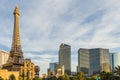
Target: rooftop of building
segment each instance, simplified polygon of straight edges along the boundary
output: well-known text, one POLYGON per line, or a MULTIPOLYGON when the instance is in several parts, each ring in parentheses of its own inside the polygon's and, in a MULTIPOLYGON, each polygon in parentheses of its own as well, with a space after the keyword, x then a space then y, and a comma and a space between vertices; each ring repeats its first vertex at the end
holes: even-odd
POLYGON ((62 43, 61 44, 60 46, 69 46, 70 48, 70 45, 62 43))
POLYGON ((1 50, 0 48, 0 52, 6 53, 8 54, 10 53, 4 50, 1 50))
POLYGON ((106 50, 110 50, 107 48, 79 48, 80 51, 80 49, 87 50, 96 50, 94 49, 98 50, 101 49, 101 50, 105 49, 106 50))

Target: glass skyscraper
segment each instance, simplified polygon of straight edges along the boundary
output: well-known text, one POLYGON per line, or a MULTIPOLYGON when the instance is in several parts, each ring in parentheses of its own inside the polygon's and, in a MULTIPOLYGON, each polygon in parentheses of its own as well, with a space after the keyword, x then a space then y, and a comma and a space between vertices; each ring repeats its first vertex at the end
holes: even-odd
POLYGON ((50 63, 49 65, 50 69, 50 73, 53 75, 56 75, 58 67, 58 63, 50 63))
POLYGON ((118 66, 119 64, 120 66, 120 53, 110 53, 110 61, 111 69, 114 70, 114 68, 118 66))
POLYGON ((60 45, 59 54, 59 65, 61 68, 64 64, 65 70, 65 74, 66 72, 69 76, 71 73, 71 46, 66 44, 61 43, 63 44, 60 45))
POLYGON ((78 54, 78 65, 80 70, 78 71, 83 71, 86 75, 88 73, 86 72, 87 70, 89 75, 97 74, 101 72, 101 71, 110 72, 110 66, 109 53, 109 49, 96 48, 94 49, 79 49, 78 54))
POLYGON ((110 72, 110 68, 109 55, 109 49, 95 48, 97 49, 90 49, 90 74, 95 74, 101 72, 101 71, 110 72))
POLYGON ((89 49, 85 49, 81 48, 78 50, 78 72, 81 71, 85 73, 85 75, 88 75, 89 73, 89 49))

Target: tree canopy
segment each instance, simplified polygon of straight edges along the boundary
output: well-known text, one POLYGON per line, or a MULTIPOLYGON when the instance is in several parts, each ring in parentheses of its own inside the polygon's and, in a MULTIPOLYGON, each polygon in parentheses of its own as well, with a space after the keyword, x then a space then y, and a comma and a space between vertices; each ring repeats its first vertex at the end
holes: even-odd
POLYGON ((3 79, 0 75, 0 80, 4 80, 3 79))
POLYGON ((11 74, 9 77, 9 80, 16 80, 15 76, 13 75, 15 74, 11 74))

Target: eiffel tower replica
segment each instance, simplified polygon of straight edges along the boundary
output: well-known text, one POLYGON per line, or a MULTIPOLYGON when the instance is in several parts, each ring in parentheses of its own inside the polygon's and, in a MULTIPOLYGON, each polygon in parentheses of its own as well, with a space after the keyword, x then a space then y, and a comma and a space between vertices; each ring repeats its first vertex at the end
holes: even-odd
POLYGON ((19 71, 21 66, 23 66, 24 59, 22 49, 21 48, 20 39, 19 24, 19 18, 20 14, 17 5, 14 10, 14 14, 13 12, 14 16, 14 26, 13 37, 11 50, 9 56, 7 63, 3 65, 3 69, 6 69, 10 71, 19 71))

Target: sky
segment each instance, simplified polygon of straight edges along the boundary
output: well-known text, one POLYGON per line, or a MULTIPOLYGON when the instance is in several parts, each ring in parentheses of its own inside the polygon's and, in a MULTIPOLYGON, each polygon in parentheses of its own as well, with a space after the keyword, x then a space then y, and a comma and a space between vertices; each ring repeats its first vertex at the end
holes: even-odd
POLYGON ((77 60, 78 50, 80 48, 105 48, 110 49, 110 52, 120 52, 120 22, 120 0, 0 0, 0 49, 4 50, 9 52, 11 48, 13 32, 13 27, 14 19, 13 12, 16 5, 18 5, 18 6, 20 13, 20 29, 21 43, 22 49, 24 53, 24 58, 30 58, 35 64, 40 66, 41 70, 40 69, 40 74, 47 73, 47 68, 49 68, 49 63, 59 62, 58 61, 58 53, 60 44, 63 43, 67 44, 71 46, 71 64, 72 68, 71 69, 72 71, 76 71, 76 67, 78 62, 77 60))

